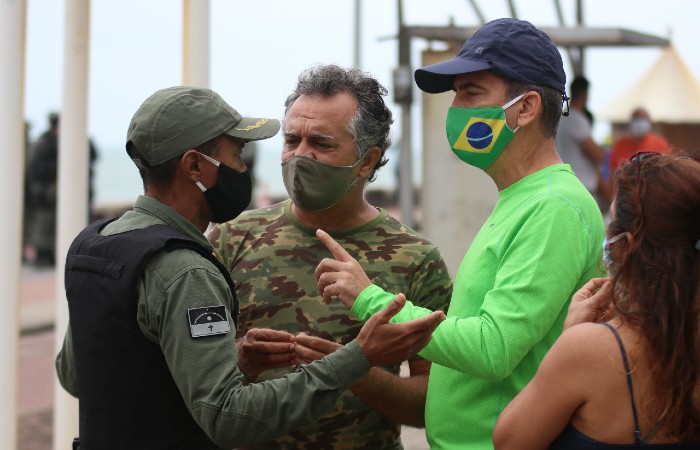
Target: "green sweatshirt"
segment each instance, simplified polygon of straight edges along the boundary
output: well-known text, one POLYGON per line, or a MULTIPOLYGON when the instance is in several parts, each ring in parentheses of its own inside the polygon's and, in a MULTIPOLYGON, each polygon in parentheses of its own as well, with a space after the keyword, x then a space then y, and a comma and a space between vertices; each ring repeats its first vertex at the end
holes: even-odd
MULTIPOLYGON (((542 359, 561 332, 570 298, 585 282, 604 273, 601 258, 604 224, 596 203, 567 165, 559 164, 541 170, 522 179, 500 192, 495 209, 479 232, 464 258, 456 275, 450 307, 446 319, 436 330, 430 344, 419 354, 432 362, 426 409, 426 432, 432 449, 493 449, 492 433, 498 415, 508 403, 533 377, 542 359)), ((362 291, 351 311, 364 321, 389 303, 394 296, 373 285, 362 291)), ((406 306, 393 320, 402 322, 431 313, 408 302, 406 306)))

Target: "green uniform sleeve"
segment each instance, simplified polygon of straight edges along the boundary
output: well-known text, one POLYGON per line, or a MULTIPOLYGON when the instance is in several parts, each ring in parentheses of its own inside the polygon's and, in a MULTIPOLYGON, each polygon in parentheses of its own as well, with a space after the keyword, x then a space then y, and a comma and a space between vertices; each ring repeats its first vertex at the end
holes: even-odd
POLYGON ((243 374, 238 370, 235 337, 235 324, 230 316, 231 294, 222 276, 208 261, 194 266, 174 255, 192 253, 188 251, 178 251, 165 255, 165 259, 150 265, 140 287, 139 325, 146 336, 160 345, 173 377, 192 416, 217 445, 228 448, 267 441, 319 416, 336 403, 341 393, 369 370, 369 364, 360 347, 354 342, 321 360, 305 366, 283 378, 254 384, 245 384, 243 374), (231 333, 195 338, 190 336, 187 308, 226 305, 231 333), (168 265, 178 268, 177 275, 170 279, 163 279, 160 275, 164 272, 151 269, 168 265))
MULTIPOLYGON (((452 314, 434 331, 431 341, 419 354, 428 360, 461 372, 486 379, 499 380, 507 377, 534 345, 538 343, 553 326, 557 318, 567 306, 570 296, 580 284, 591 248, 589 233, 581 228, 558 226, 550 214, 539 214, 535 211, 503 251, 493 286, 482 299, 466 299, 453 297, 452 302, 478 302, 481 306, 477 315, 465 317, 452 314)), ((369 286, 357 298, 351 311, 362 320, 366 320, 373 314, 384 308, 394 296, 375 286, 369 286)), ((426 315, 430 311, 408 303, 391 321, 402 322, 426 315)), ((470 283, 469 279, 459 279, 455 279, 455 291, 458 283, 470 283)), ((565 214, 570 208, 563 206, 559 214, 565 214)), ((478 272, 468 275, 479 277, 478 272)))
POLYGON ((70 324, 67 329, 61 349, 57 356, 55 361, 58 380, 63 388, 70 394, 75 397, 78 397, 77 381, 77 377, 73 369, 74 367, 74 359, 72 343, 72 334, 70 324))

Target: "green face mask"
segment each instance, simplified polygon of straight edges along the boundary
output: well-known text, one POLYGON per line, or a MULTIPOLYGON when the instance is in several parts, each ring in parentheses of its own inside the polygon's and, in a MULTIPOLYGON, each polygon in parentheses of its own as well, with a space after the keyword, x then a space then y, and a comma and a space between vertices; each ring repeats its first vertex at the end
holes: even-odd
POLYGON ((449 143, 454 153, 463 161, 482 170, 490 166, 501 153, 513 137, 518 128, 511 130, 506 123, 505 110, 522 98, 524 93, 508 102, 504 106, 476 108, 451 107, 448 111, 446 122, 446 131, 449 143))
POLYGON ((330 208, 340 201, 344 196, 359 180, 359 174, 353 178, 352 173, 355 168, 364 158, 364 153, 352 166, 335 166, 321 162, 311 158, 300 156, 295 156, 282 163, 283 179, 284 185, 294 204, 300 208, 309 211, 318 211, 330 208))

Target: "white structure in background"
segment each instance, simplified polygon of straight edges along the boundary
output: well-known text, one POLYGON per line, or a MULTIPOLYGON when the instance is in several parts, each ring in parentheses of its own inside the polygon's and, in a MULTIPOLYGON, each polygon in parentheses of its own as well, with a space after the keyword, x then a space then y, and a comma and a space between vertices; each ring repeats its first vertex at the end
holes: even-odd
POLYGON ((614 137, 625 133, 632 111, 638 107, 644 107, 649 113, 655 125, 655 131, 665 136, 673 146, 684 148, 700 148, 700 85, 673 45, 671 45, 661 51, 660 56, 650 68, 638 80, 631 79, 630 88, 597 113, 598 118, 612 122, 614 137))
POLYGON ((625 122, 629 120, 632 110, 639 106, 644 106, 655 121, 672 123, 695 122, 700 122, 700 87, 692 73, 680 56, 675 47, 672 45, 662 50, 659 57, 646 73, 633 83, 629 89, 616 98, 596 115, 601 119, 613 122, 625 122))
POLYGON ((210 36, 209 27, 210 9, 209 0, 183 0, 183 85, 202 87, 209 87, 210 79, 209 73, 210 69, 210 36))

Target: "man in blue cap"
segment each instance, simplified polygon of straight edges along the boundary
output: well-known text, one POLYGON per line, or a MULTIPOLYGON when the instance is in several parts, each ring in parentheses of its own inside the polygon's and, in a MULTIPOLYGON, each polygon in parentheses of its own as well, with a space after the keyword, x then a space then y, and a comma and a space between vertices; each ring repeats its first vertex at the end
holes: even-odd
MULTIPOLYGON (((468 250, 456 275, 447 318, 434 333, 431 342, 418 354, 434 363, 431 368, 426 409, 426 432, 432 449, 493 449, 492 432, 499 413, 535 374, 540 361, 561 332, 570 297, 586 281, 602 274, 601 247, 605 232, 602 218, 594 199, 558 155, 554 140, 565 97, 565 75, 559 50, 545 33, 523 20, 501 19, 484 24, 464 45, 456 58, 416 70, 415 79, 419 88, 429 93, 455 91, 453 103, 447 114, 446 131, 453 153, 461 160, 488 173, 499 190, 499 201, 468 250)), ((328 300, 336 296, 364 321, 388 303, 394 296, 372 284, 356 263, 327 234, 317 232, 336 258, 322 261, 316 272, 319 289, 328 300)), ((402 321, 426 315, 429 311, 409 303, 394 320, 402 321)), ((445 152, 433 157, 452 157, 445 152)))

